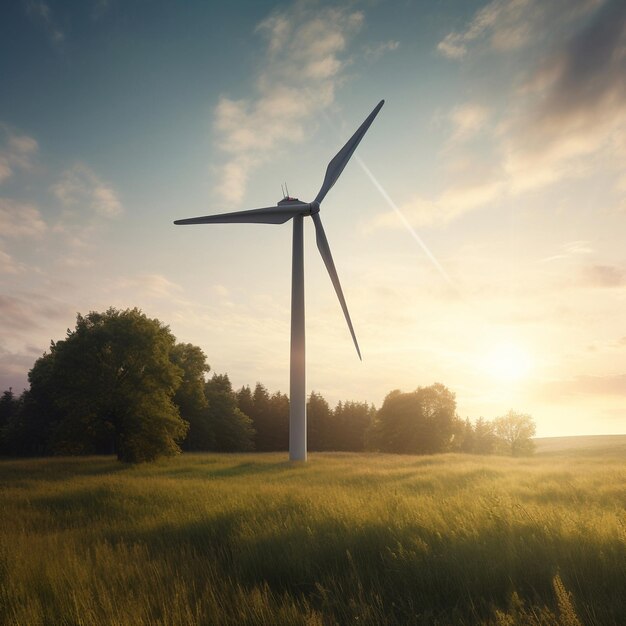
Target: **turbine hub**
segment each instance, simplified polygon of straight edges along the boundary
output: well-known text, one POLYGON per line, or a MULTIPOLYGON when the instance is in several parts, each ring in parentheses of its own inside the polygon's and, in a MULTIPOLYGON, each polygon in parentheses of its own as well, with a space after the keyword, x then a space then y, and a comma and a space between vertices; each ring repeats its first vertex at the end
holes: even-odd
POLYGON ((320 206, 319 202, 315 201, 314 201, 309 204, 310 210, 310 214, 312 215, 320 212, 320 206))

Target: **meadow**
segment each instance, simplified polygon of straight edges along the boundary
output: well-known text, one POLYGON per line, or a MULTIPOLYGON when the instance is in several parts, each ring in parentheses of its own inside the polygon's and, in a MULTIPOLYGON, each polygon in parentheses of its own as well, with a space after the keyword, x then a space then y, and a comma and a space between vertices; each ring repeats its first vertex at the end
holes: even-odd
POLYGON ((449 454, 428 457, 337 453, 311 454, 308 465, 289 465, 284 454, 188 454, 151 464, 128 466, 107 457, 0 460, 0 623, 28 625, 287 624, 562 624, 625 624, 626 614, 626 438, 604 442, 602 447, 540 446, 536 457, 520 459, 449 454))

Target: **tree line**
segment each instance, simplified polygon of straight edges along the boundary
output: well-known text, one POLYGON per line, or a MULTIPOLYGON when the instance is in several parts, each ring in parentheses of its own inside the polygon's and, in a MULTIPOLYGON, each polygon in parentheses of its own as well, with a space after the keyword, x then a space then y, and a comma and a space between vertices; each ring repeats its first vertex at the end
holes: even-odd
MULTIPOLYGON (((281 392, 270 393, 261 383, 234 391, 227 374, 206 375, 211 371, 202 349, 189 343, 178 343, 168 327, 158 320, 149 318, 138 309, 110 310, 77 316, 75 329, 68 329, 65 339, 51 343, 50 350, 37 360, 28 374, 29 388, 19 396, 7 389, 0 398, 0 453, 13 456, 115 454, 123 462, 141 462, 181 451, 279 451, 289 449, 289 397, 281 392)), ((332 408, 320 393, 312 392, 307 400, 308 448, 313 451, 375 451, 422 454, 450 451, 486 454, 493 453, 530 454, 535 425, 530 416, 514 412, 490 422, 481 418, 474 423, 457 417, 455 395, 441 383, 406 393, 396 390, 388 394, 379 410, 367 402, 344 401, 332 408)))

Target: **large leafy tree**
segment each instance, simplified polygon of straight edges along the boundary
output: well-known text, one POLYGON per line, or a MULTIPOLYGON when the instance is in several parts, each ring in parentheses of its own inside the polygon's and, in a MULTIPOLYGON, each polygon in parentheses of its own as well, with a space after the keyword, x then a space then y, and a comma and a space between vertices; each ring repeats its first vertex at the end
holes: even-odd
POLYGON ((155 319, 150 319, 138 309, 118 310, 111 308, 104 313, 92 312, 85 316, 78 314, 75 330, 69 330, 65 339, 51 344, 50 352, 38 359, 29 374, 31 398, 37 414, 46 413, 46 426, 49 432, 49 451, 69 454, 115 452, 120 460, 132 462, 148 461, 162 455, 173 454, 179 451, 178 443, 186 434, 187 424, 180 415, 173 398, 183 379, 184 370, 173 362, 171 356, 176 342, 168 327, 155 319))
POLYGON ((418 387, 414 392, 404 393, 399 390, 394 390, 388 394, 377 414, 369 440, 371 446, 382 451, 415 454, 427 454, 445 451, 451 442, 456 415, 456 403, 454 394, 442 384, 436 383, 427 387, 418 387))

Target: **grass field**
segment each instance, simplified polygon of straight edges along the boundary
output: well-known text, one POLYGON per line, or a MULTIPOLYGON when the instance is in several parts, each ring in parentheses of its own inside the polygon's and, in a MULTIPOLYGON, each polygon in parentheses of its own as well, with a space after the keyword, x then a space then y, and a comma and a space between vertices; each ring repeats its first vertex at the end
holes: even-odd
POLYGON ((134 468, 105 457, 0 461, 0 624, 42 624, 387 624, 625 624, 626 612, 626 451, 619 441, 594 453, 558 447, 558 454, 543 453, 530 459, 452 455, 421 457, 366 454, 312 454, 309 465, 289 466, 285 454, 188 455, 134 468))

